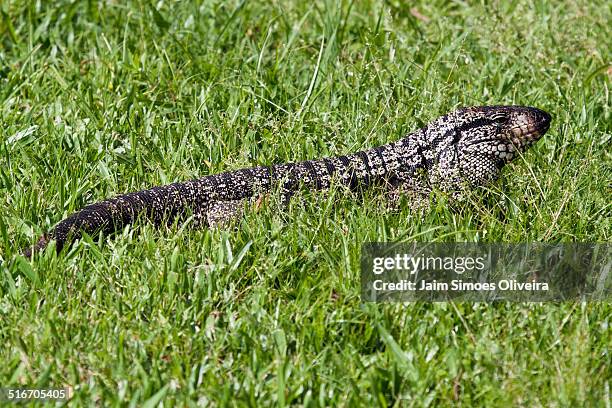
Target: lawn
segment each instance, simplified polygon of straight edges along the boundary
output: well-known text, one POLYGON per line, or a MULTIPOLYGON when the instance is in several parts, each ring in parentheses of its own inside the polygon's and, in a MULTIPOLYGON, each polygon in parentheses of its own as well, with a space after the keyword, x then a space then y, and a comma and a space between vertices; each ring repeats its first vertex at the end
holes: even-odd
POLYGON ((0 4, 0 359, 0 387, 73 387, 72 405, 162 405, 447 406, 610 406, 610 303, 434 303, 377 304, 360 302, 359 260, 363 241, 572 242, 611 242, 612 233, 612 172, 610 3, 603 1, 418 2, 275 2, 6 1, 0 4), (375 193, 358 202, 340 191, 324 197, 306 194, 282 212, 268 205, 248 212, 235 228, 195 231, 177 226, 160 232, 145 224, 112 237, 90 237, 58 255, 48 250, 31 263, 18 256, 19 250, 79 207, 114 195, 227 170, 344 154, 396 140, 459 105, 518 104, 540 107, 554 116, 550 132, 523 157, 505 168, 501 181, 453 207, 438 195, 427 213, 382 211, 375 193))

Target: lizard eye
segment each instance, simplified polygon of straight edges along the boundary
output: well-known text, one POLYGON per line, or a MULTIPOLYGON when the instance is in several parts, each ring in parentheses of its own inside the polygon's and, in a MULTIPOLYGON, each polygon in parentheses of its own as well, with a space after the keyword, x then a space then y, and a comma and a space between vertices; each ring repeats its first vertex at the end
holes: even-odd
POLYGON ((493 117, 492 120, 494 124, 500 126, 506 124, 508 120, 508 117, 504 116, 495 116, 497 117, 493 117))

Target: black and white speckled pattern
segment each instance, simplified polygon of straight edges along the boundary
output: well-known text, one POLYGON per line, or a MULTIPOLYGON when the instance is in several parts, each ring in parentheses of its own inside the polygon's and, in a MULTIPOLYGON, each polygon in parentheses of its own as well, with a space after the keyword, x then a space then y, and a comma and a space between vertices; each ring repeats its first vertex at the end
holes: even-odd
POLYGON ((80 237, 83 231, 94 235, 100 232, 109 233, 120 230, 137 219, 142 218, 159 225, 193 216, 196 224, 219 225, 234 217, 240 212, 244 202, 264 192, 279 188, 287 200, 297 189, 326 190, 333 181, 354 188, 362 188, 374 184, 388 186, 391 192, 408 191, 428 192, 435 188, 445 191, 459 191, 467 186, 477 186, 496 180, 502 167, 540 138, 548 129, 551 118, 547 113, 535 108, 514 106, 487 106, 463 108, 438 118, 425 127, 396 142, 345 156, 278 165, 269 167, 258 167, 223 173, 181 183, 177 183, 122 195, 87 206, 57 224, 53 230, 24 252, 25 257, 43 248, 53 239, 58 250, 80 237))

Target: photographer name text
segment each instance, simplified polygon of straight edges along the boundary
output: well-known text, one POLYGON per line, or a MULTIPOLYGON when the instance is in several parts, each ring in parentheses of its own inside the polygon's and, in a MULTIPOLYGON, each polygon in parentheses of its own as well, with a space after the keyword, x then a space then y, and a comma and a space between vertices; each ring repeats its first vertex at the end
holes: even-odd
POLYGON ((407 280, 402 280, 395 282, 387 282, 379 279, 372 282, 373 289, 377 291, 437 291, 441 292, 452 291, 549 291, 549 284, 545 282, 521 282, 511 279, 504 279, 497 282, 472 282, 456 279, 449 282, 443 282, 435 280, 431 281, 427 281, 423 280, 418 282, 407 280))

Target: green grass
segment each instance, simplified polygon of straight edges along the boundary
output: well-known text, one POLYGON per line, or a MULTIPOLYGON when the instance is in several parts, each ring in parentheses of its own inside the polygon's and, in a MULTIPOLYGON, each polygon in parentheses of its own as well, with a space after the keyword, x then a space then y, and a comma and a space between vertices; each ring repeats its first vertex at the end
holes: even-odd
POLYGON ((341 2, 155 2, 8 1, 0 3, 0 203, 0 386, 74 387, 73 405, 143 403, 236 405, 397 406, 610 406, 610 303, 512 304, 361 304, 358 263, 363 241, 611 242, 611 215, 610 4, 604 1, 448 3, 440 0, 414 5, 422 17, 416 18, 404 1, 383 2, 341 2), (358 203, 342 194, 294 201, 286 213, 265 207, 247 214, 237 229, 211 231, 128 229, 113 239, 94 237, 57 256, 49 250, 31 265, 17 257, 18 250, 80 206, 120 193, 231 169, 342 154, 393 141, 457 106, 484 104, 524 104, 548 110, 554 118, 550 132, 522 159, 507 167, 500 183, 452 211, 441 199, 423 218, 405 208, 399 213, 380 212, 375 196, 358 203))

